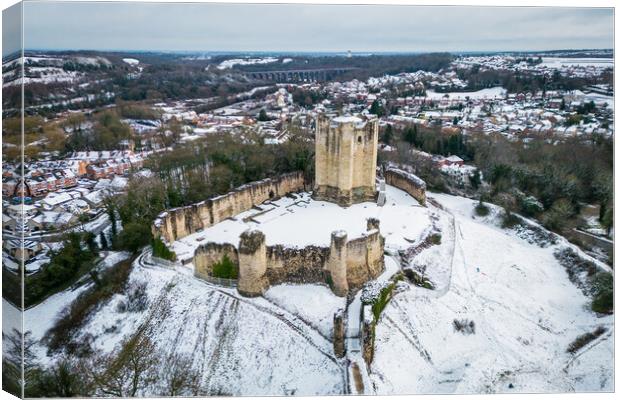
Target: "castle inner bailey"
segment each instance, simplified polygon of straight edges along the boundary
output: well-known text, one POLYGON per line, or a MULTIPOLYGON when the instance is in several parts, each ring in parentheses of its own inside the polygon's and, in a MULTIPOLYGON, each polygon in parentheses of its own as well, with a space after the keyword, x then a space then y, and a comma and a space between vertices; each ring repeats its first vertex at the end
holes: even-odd
POLYGON ((268 200, 273 200, 286 195, 290 193, 304 191, 308 189, 302 172, 292 172, 273 179, 266 179, 241 186, 226 194, 184 207, 174 208, 160 214, 152 226, 153 237, 159 237, 170 243, 203 229, 207 228, 261 204, 268 200))
POLYGON ((238 268, 238 292, 245 296, 261 296, 270 286, 285 283, 316 283, 329 285, 334 293, 339 296, 346 296, 351 291, 359 290, 365 283, 379 276, 384 269, 384 239, 380 234, 378 220, 370 218, 367 222, 367 232, 360 237, 349 240, 346 233, 342 231, 332 232, 330 247, 308 246, 301 248, 288 247, 280 245, 266 246, 264 234, 257 230, 248 230, 242 234, 237 248, 230 244, 204 243, 197 248, 194 255, 195 275, 200 278, 210 279, 213 264, 219 262, 226 254, 238 268))
POLYGON ((376 197, 376 179, 378 132, 378 119, 363 120, 357 117, 343 116, 330 119, 324 115, 318 114, 316 125, 315 182, 313 197, 318 200, 323 200, 333 202, 343 206, 366 201, 374 201, 376 197))
POLYGON ((386 183, 405 191, 414 198, 422 205, 426 205, 426 185, 425 181, 413 174, 403 170, 393 167, 388 167, 385 172, 384 175, 386 183))

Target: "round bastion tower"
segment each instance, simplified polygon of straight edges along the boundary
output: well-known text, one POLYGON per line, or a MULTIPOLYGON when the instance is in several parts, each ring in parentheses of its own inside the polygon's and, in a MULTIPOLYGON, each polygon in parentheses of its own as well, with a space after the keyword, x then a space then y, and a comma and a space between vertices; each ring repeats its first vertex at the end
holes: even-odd
POLYGON ((377 118, 367 119, 351 116, 341 116, 330 119, 319 113, 316 125, 315 178, 315 184, 313 196, 315 199, 333 202, 343 206, 347 206, 366 201, 375 201, 377 192, 375 183, 377 160, 378 132, 378 122, 377 118))

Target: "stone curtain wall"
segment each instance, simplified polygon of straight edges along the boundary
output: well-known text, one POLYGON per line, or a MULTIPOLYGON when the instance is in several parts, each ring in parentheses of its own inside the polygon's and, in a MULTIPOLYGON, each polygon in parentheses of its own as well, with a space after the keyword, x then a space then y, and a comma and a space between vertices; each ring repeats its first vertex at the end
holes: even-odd
POLYGON ((386 183, 405 191, 413 197, 422 205, 426 205, 426 183, 421 179, 415 175, 400 169, 390 167, 385 171, 384 175, 386 183))
POLYGON ((282 245, 266 246, 264 233, 256 230, 246 231, 241 235, 238 250, 231 244, 205 243, 196 250, 194 257, 195 275, 201 277, 210 273, 213 264, 220 261, 226 253, 239 267, 238 291, 244 296, 260 296, 272 285, 284 283, 311 283, 328 284, 337 296, 346 296, 350 290, 357 290, 366 282, 376 278, 384 270, 384 239, 380 234, 377 220, 371 219, 368 223, 369 230, 364 236, 349 241, 345 232, 333 232, 330 247, 310 246, 302 248, 290 248, 282 245))
POLYGON ((327 283, 327 275, 323 269, 328 253, 328 249, 324 247, 314 246, 309 246, 302 248, 291 248, 280 245, 267 246, 267 278, 271 286, 282 283, 297 283, 316 282, 327 283))
POLYGON ((377 277, 384 270, 384 260, 383 256, 384 246, 384 241, 378 230, 371 230, 366 236, 352 240, 347 243, 347 255, 346 259, 347 277, 347 282, 349 289, 356 291, 362 287, 366 282, 377 277))
POLYGON ((152 232, 155 237, 160 237, 169 243, 196 232, 201 229, 207 228, 235 215, 248 210, 268 200, 278 198, 293 192, 303 191, 307 189, 306 183, 302 172, 292 172, 273 179, 267 179, 241 186, 224 195, 212 198, 205 201, 188 206, 171 209, 160 214, 152 226, 152 232))

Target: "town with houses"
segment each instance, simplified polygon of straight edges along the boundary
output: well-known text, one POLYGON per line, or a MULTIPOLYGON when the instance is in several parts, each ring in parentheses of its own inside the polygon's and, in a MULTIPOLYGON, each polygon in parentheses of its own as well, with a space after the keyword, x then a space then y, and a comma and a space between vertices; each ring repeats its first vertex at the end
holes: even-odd
MULTIPOLYGON (((188 55, 165 62, 187 63, 219 90, 204 96, 166 96, 143 89, 144 100, 133 100, 131 90, 114 86, 140 83, 160 60, 146 53, 81 55, 37 52, 3 63, 3 90, 34 87, 27 115, 40 117, 33 141, 25 140, 23 160, 4 159, 2 178, 3 272, 35 281, 53 266, 74 233, 91 235, 84 247, 97 249, 93 271, 72 277, 70 286, 59 285, 31 300, 24 315, 33 324, 34 356, 43 370, 75 355, 81 362, 95 353, 114 355, 129 334, 148 326, 152 341, 145 348, 166 352, 168 359, 186 356, 183 339, 202 355, 174 361, 196 382, 182 381, 184 390, 173 395, 268 395, 543 392, 613 390, 613 308, 595 313, 582 305, 592 297, 590 274, 608 274, 612 266, 613 224, 605 223, 601 204, 579 204, 584 226, 570 227, 584 242, 562 238, 553 218, 565 202, 552 198, 544 207, 550 218, 542 219, 544 200, 502 187, 501 167, 487 173, 462 145, 480 137, 528 148, 533 142, 556 146, 576 142, 587 145, 614 138, 613 52, 593 50, 581 52, 454 54, 441 67, 355 76, 362 68, 341 63, 368 56, 345 53, 336 66, 304 67, 310 57, 295 55, 188 55), (197 155, 214 138, 232 137, 238 145, 256 144, 266 152, 298 144, 300 135, 315 154, 305 164, 318 168, 309 177, 297 170, 223 187, 225 192, 188 205, 167 186, 155 219, 142 221, 147 230, 136 250, 115 242, 115 235, 135 222, 117 201, 141 197, 131 186, 160 179, 168 184, 157 162, 186 148, 197 155), (131 265, 124 288, 89 310, 77 328, 64 334, 60 320, 74 318, 74 306, 107 283, 106 270, 131 265), (354 156, 329 159, 337 135, 357 145, 369 146, 367 164, 354 156), (75 140, 100 132, 118 134, 110 147, 75 140), (342 172, 345 164, 370 173, 346 172, 365 186, 328 181, 342 172), (577 335, 592 332, 591 346, 565 352, 577 335), (296 264, 297 257, 321 262, 328 277, 296 264), (419 132, 433 132, 431 144, 406 138, 419 132), (441 140, 457 135, 459 151, 446 150, 441 140), (527 209, 513 206, 514 200, 534 206, 532 215, 513 217, 527 209), (504 324, 504 314, 514 326, 527 325, 518 336, 504 324), (572 300, 554 300, 545 288, 551 279, 556 294, 572 300), (569 261, 591 272, 565 273, 569 261), (352 265, 365 257, 364 279, 352 265), (248 351, 266 356, 265 364, 244 355, 248 351), (280 264, 296 269, 294 275, 277 271, 280 264), (107 122, 105 114, 118 112, 118 122, 107 122), (138 297, 146 300, 133 311, 131 303, 138 297), (258 373, 273 364, 268 380, 258 373), (237 270, 216 276, 216 267, 237 270), (334 258, 337 250, 346 253, 341 264, 334 258), (362 189, 370 191, 368 198, 355 199, 362 189), (52 148, 54 137, 61 137, 62 147, 52 148), (543 298, 521 299, 527 291, 543 298), (247 338, 255 334, 266 339, 260 343, 247 338), (242 326, 235 319, 253 320, 257 322, 242 326), (421 378, 414 381, 407 373, 416 370, 421 378), (40 88, 56 88, 60 94, 50 94, 40 88), (494 251, 506 251, 500 264, 494 251), (26 76, 18 77, 21 59, 26 76), (364 243, 362 257, 355 246, 364 243), (303 232, 286 232, 294 226, 303 232)), ((205 161, 208 176, 235 162, 218 153, 219 161, 205 161)), ((179 165, 167 171, 166 179, 187 174, 189 160, 173 159, 179 165)), ((127 391, 110 392, 94 383, 87 394, 128 396, 127 391)), ((146 384, 135 394, 157 396, 167 393, 146 384)), ((18 146, 4 135, 3 152, 14 151, 18 146)), ((4 300, 5 315, 14 302, 4 300)), ((162 383, 168 371, 156 371, 162 383)))
MULTIPOLYGON (((52 156, 24 164, 24 188, 20 187, 17 172, 22 165, 4 165, 2 191, 4 204, 3 231, 10 237, 24 232, 27 237, 39 237, 73 228, 86 222, 99 220, 104 211, 103 202, 110 191, 122 191, 128 175, 142 170, 144 161, 153 152, 167 151, 164 147, 150 139, 163 122, 174 119, 182 123, 181 143, 187 143, 222 131, 236 136, 252 130, 264 137, 265 143, 281 143, 287 140, 287 127, 291 121, 302 121, 303 125, 310 127, 318 113, 370 114, 373 103, 394 104, 398 112, 379 118, 380 127, 437 126, 446 131, 459 131, 466 135, 468 131, 476 131, 491 135, 501 135, 513 140, 544 136, 549 140, 594 133, 613 137, 613 87, 608 84, 591 85, 582 90, 556 90, 510 93, 500 86, 471 92, 464 91, 468 83, 458 78, 454 69, 505 70, 546 76, 557 75, 594 79, 609 71, 614 65, 606 58, 569 58, 541 57, 540 62, 533 64, 512 55, 458 57, 447 69, 436 72, 419 71, 372 77, 365 81, 279 83, 275 86, 261 86, 235 96, 240 99, 271 88, 264 96, 241 101, 201 114, 193 110, 195 101, 180 101, 153 104, 153 108, 161 111, 161 120, 124 119, 145 150, 135 150, 132 142, 123 150, 83 151, 71 153, 60 159, 52 156), (297 88, 325 93, 325 99, 310 107, 295 104, 292 93, 297 88), (591 103, 595 106, 589 116, 574 124, 566 124, 579 108, 591 103), (22 190, 27 193, 26 212, 22 219, 12 202, 22 190), (269 120, 261 122, 256 116, 264 109, 269 120), (413 93, 406 96, 398 96, 399 92, 413 93)), ((441 172, 458 184, 466 184, 476 168, 466 164, 458 155, 444 156, 417 151, 423 157, 430 159, 441 172)), ((26 261, 26 271, 36 271, 44 261, 48 247, 36 241, 22 255, 17 251, 16 241, 4 240, 2 250, 17 262, 26 261)), ((64 75, 55 67, 35 67, 43 82, 80 82, 77 74, 64 75)), ((56 57, 26 57, 27 62, 51 62, 62 65, 56 57)), ((278 58, 269 57, 255 62, 266 64, 280 62, 278 58)), ((226 69, 240 63, 227 60, 217 68, 226 69)), ((388 144, 380 143, 382 151, 394 151, 388 144)), ((132 66, 139 66, 139 60, 123 59, 132 66)), ((75 111, 59 113, 57 118, 62 119, 75 111)), ((3 85, 16 84, 20 81, 9 81, 3 85)))

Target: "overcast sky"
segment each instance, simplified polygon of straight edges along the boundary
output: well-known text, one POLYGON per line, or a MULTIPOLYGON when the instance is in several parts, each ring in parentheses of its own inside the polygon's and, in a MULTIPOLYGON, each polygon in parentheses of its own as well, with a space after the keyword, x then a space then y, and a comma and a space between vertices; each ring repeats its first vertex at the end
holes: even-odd
POLYGON ((347 51, 361 52, 396 51, 479 51, 613 48, 613 10, 585 8, 533 8, 382 6, 263 4, 248 5, 236 4, 100 3, 49 2, 26 2, 24 6, 24 40, 26 49, 160 50, 195 51, 347 51))

